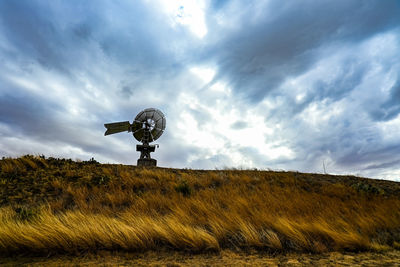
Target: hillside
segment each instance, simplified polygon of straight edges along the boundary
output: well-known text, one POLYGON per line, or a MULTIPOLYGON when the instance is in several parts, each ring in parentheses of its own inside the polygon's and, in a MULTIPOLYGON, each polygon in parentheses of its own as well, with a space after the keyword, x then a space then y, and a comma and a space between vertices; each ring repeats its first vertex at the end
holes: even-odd
POLYGON ((227 248, 241 251, 256 250, 270 253, 291 252, 305 252, 320 253, 332 251, 381 251, 400 248, 400 183, 356 177, 252 170, 199 170, 152 168, 140 168, 133 166, 109 164, 100 164, 94 160, 78 162, 67 159, 59 159, 34 156, 24 156, 17 159, 3 158, 0 162, 0 254, 6 255, 25 254, 74 254, 82 252, 115 251, 147 251, 170 250, 185 252, 217 252, 227 248))

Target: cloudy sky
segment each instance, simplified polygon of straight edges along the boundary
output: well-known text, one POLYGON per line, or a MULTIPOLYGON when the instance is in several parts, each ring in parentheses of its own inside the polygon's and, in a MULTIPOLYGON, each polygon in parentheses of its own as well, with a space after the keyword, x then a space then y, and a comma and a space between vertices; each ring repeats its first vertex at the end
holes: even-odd
POLYGON ((4 0, 0 2, 0 156, 12 157, 29 154, 87 160, 92 157, 103 163, 136 164, 139 153, 135 151, 136 142, 128 132, 104 137, 104 123, 131 120, 144 108, 155 107, 163 111, 167 119, 166 133, 156 141, 160 146, 153 155, 163 167, 215 169, 229 167, 266 169, 308 172, 325 172, 335 174, 349 174, 400 181, 400 0, 385 0, 285 1, 277 0, 258 1, 132 0, 110 1, 4 0))

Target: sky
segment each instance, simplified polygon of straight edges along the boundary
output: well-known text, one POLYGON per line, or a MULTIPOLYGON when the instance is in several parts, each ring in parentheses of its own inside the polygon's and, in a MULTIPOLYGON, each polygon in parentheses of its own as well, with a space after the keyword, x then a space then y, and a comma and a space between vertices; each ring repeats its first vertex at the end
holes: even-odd
POLYGON ((1 0, 0 6, 0 157, 15 157, 28 154, 87 160, 93 157, 101 163, 135 164, 140 152, 134 151, 137 142, 129 132, 105 136, 104 123, 132 120, 144 108, 156 107, 165 114, 167 122, 166 132, 155 142, 160 145, 152 155, 162 167, 205 169, 243 168, 351 175, 400 181, 400 0, 283 1, 279 0, 254 1, 138 0, 95 1, 67 0, 1 0))

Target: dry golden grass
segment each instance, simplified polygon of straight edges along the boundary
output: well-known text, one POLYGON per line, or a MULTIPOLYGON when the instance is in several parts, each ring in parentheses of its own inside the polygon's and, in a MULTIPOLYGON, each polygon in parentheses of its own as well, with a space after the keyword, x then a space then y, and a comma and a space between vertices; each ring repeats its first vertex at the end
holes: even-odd
POLYGON ((247 249, 284 252, 293 251, 321 252, 346 250, 351 251, 369 250, 380 251, 400 248, 400 183, 352 177, 265 171, 233 170, 199 171, 155 168, 151 169, 139 168, 131 166, 98 164, 95 160, 79 162, 32 156, 25 156, 17 159, 4 159, 0 161, 0 254, 9 255, 17 253, 75 253, 100 250, 137 251, 168 249, 194 252, 217 251, 224 248, 247 249))

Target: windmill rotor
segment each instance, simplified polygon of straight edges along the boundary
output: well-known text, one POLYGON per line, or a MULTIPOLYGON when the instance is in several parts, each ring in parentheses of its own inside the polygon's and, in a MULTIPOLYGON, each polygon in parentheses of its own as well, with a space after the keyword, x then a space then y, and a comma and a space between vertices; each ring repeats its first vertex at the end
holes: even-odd
POLYGON ((135 118, 132 124, 132 128, 133 136, 140 142, 146 141, 148 142, 152 142, 158 139, 162 135, 164 131, 166 126, 166 122, 164 114, 160 110, 153 108, 149 108, 140 112, 135 118), (145 132, 149 131, 149 139, 145 140, 146 137, 145 132))

